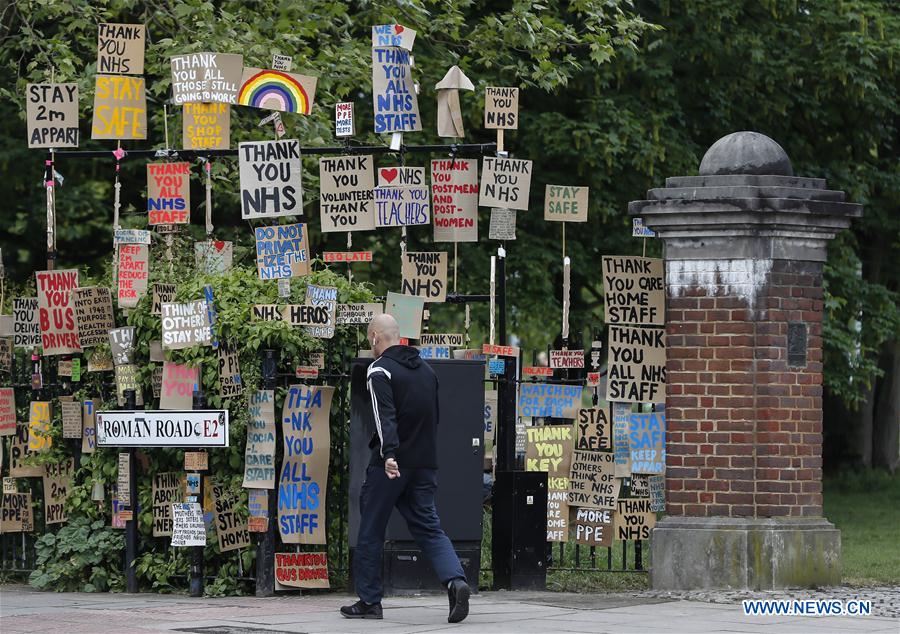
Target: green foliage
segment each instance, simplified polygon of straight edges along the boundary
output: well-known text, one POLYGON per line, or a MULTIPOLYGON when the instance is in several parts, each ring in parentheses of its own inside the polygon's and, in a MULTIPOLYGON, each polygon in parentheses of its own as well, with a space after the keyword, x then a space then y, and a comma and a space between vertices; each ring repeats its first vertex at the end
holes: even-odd
POLYGON ((124 586, 124 577, 121 570, 121 557, 124 547, 124 536, 101 521, 81 516, 74 516, 55 533, 45 533, 36 541, 36 568, 29 578, 30 585, 42 590, 94 592, 121 591, 124 586))

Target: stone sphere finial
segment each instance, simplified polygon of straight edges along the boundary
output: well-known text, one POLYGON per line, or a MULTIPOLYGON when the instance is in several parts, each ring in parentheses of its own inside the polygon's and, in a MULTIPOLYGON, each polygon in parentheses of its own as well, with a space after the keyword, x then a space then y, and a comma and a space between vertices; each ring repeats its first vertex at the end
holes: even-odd
POLYGON ((790 159, 782 147, 772 139, 760 133, 749 131, 740 131, 725 136, 716 141, 707 151, 700 164, 699 172, 700 176, 745 174, 756 175, 771 175, 790 176, 794 175, 790 159))

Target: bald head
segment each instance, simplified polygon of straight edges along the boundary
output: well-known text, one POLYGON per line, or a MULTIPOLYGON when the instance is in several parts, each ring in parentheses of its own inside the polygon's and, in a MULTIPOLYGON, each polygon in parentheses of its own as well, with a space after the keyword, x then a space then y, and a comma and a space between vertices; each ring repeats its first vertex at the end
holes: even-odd
POLYGON ((372 347, 373 353, 376 357, 380 356, 388 347, 399 344, 400 337, 399 326, 395 318, 387 312, 374 317, 368 326, 368 339, 372 347))

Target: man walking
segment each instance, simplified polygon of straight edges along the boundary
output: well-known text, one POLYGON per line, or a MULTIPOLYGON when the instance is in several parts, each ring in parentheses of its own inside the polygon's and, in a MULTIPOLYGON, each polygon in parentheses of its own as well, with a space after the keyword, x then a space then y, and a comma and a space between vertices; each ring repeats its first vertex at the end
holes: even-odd
POLYGON ((434 504, 437 465, 438 381, 434 372, 420 357, 417 349, 399 344, 399 326, 392 315, 384 314, 374 317, 368 327, 368 338, 376 359, 368 369, 367 380, 376 428, 370 443, 372 454, 360 495, 360 524, 353 566, 358 602, 340 609, 346 618, 382 619, 382 582, 380 574, 386 527, 394 507, 401 513, 419 547, 429 558, 441 581, 447 588, 450 605, 449 623, 461 622, 468 615, 470 590, 462 567, 450 541, 442 529, 434 504))

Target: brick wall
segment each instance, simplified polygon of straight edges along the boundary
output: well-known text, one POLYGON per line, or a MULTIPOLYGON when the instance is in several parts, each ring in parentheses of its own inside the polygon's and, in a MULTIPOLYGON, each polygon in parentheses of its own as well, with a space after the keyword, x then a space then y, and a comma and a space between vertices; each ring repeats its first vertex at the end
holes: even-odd
POLYGON ((822 264, 775 260, 771 261, 713 261, 667 262, 667 512, 671 515, 740 517, 821 516, 822 368, 821 360, 822 264), (806 367, 789 367, 787 351, 788 322, 805 322, 808 330, 806 367))

